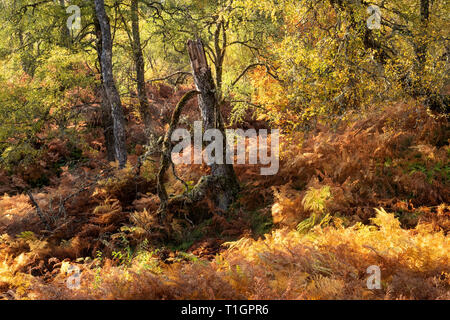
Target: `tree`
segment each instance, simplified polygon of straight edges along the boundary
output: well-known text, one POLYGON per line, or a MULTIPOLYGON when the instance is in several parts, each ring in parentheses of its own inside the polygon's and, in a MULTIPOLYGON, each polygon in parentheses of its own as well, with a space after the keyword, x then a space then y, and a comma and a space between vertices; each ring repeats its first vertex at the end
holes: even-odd
POLYGON ((234 0, 191 0, 187 1, 166 1, 157 20, 154 33, 160 36, 164 45, 164 54, 168 56, 168 61, 177 59, 179 64, 186 63, 184 55, 184 46, 189 39, 196 38, 202 39, 206 55, 211 65, 219 101, 230 98, 236 77, 250 65, 262 62, 258 60, 256 54, 265 37, 270 21, 265 19, 247 19, 240 6, 235 4, 234 0), (169 51, 168 47, 172 47, 173 51, 169 51))
POLYGON ((102 53, 100 62, 104 88, 106 93, 107 99, 111 106, 113 123, 115 150, 116 157, 119 163, 119 168, 124 168, 127 160, 127 154, 125 136, 125 124, 123 111, 120 96, 115 84, 112 68, 112 43, 109 19, 106 13, 103 0, 95 0, 95 10, 101 31, 102 43, 102 53))
POLYGON ((114 124, 112 116, 111 105, 109 101, 106 92, 101 69, 102 51, 102 34, 99 22, 97 17, 94 13, 94 21, 96 40, 96 46, 95 46, 100 67, 100 85, 98 89, 100 91, 101 103, 102 121, 103 129, 105 140, 105 145, 107 153, 107 157, 108 161, 112 161, 116 160, 115 153, 114 129, 113 131, 114 124))
POLYGON ((266 39, 264 47, 258 52, 276 67, 276 78, 268 76, 261 67, 254 69, 251 75, 254 92, 253 101, 263 107, 257 110, 260 119, 270 120, 291 130, 310 127, 319 120, 338 121, 345 118, 347 114, 381 102, 409 97, 421 100, 433 109, 442 111, 448 108, 449 98, 442 91, 448 80, 448 39, 443 31, 448 23, 445 19, 445 1, 369 1, 331 0, 327 1, 305 0, 260 1, 256 4, 249 0, 236 0, 246 10, 249 19, 262 15, 271 18, 279 33, 266 39), (370 29, 367 24, 371 14, 366 11, 370 5, 376 5, 381 9, 380 29, 370 29))
POLYGON ((216 89, 210 68, 208 65, 202 41, 198 39, 196 41, 190 40, 187 45, 195 82, 197 90, 193 90, 186 93, 177 105, 172 115, 171 121, 162 144, 162 153, 157 180, 157 190, 161 203, 159 211, 161 219, 165 216, 167 210, 170 206, 175 207, 178 205, 183 206, 187 204, 194 204, 206 198, 207 197, 212 200, 217 207, 224 211, 228 210, 231 204, 235 201, 240 190, 240 186, 232 164, 226 163, 227 155, 226 156, 227 141, 222 117, 219 107, 216 89), (178 123, 182 111, 187 102, 196 95, 199 96, 198 100, 201 113, 204 130, 213 129, 220 131, 222 151, 222 155, 214 155, 216 159, 220 158, 223 159, 223 163, 218 163, 214 162, 209 165, 211 169, 211 175, 202 177, 194 188, 183 195, 169 199, 163 182, 164 176, 170 165, 175 169, 171 159, 172 152, 171 137, 174 130, 178 123))
MULTIPOLYGON (((131 21, 131 31, 129 27, 127 20, 119 6, 119 10, 123 24, 123 26, 129 39, 132 52, 132 57, 135 70, 135 79, 133 79, 137 85, 137 93, 139 101, 139 111, 146 129, 147 136, 149 135, 151 123, 151 114, 150 112, 151 106, 147 98, 145 76, 145 66, 143 48, 141 41, 140 21, 139 17, 141 13, 139 9, 140 0, 131 0, 130 4, 129 17, 131 21)), ((141 1, 146 5, 146 7, 158 12, 161 6, 162 5, 156 2, 149 3, 145 1, 141 1)))
POLYGON ((136 76, 137 88, 141 114, 143 117, 144 123, 148 131, 150 124, 150 106, 148 102, 145 87, 145 67, 142 49, 141 45, 139 25, 139 0, 131 0, 131 16, 132 28, 133 50, 134 61, 136 70, 136 76))

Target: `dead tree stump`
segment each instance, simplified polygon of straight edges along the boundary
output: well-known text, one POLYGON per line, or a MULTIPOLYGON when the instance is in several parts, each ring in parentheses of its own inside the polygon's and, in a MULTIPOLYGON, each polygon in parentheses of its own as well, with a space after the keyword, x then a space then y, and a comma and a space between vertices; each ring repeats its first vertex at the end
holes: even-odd
POLYGON ((210 190, 209 195, 217 206, 225 212, 228 208, 237 197, 240 187, 232 164, 226 164, 226 148, 227 144, 223 119, 221 114, 217 97, 216 87, 206 57, 203 44, 201 40, 188 40, 187 46, 196 87, 199 92, 198 101, 203 123, 203 130, 214 129, 219 129, 223 138, 223 155, 224 163, 214 163, 210 165, 211 171, 211 176, 205 177, 199 183, 193 191, 195 193, 199 193, 203 195, 204 191, 210 190))

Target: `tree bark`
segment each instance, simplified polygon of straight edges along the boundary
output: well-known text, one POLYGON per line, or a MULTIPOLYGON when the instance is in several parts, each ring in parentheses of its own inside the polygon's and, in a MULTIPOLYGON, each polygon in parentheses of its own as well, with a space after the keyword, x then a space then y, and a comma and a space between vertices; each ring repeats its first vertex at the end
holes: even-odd
MULTIPOLYGON (((219 109, 217 93, 210 67, 208 65, 202 41, 198 39, 197 41, 190 40, 187 45, 193 71, 195 84, 197 89, 200 93, 198 100, 203 122, 203 126, 204 130, 213 129, 218 129, 222 133, 223 141, 223 158, 225 163, 226 155, 226 138, 223 120, 219 109)), ((223 210, 228 209, 229 205, 235 200, 239 191, 239 183, 232 164, 220 164, 214 163, 210 166, 211 170, 211 178, 203 179, 215 185, 210 185, 216 192, 212 195, 217 206, 223 210)))
POLYGON ((98 19, 94 14, 94 22, 96 38, 96 48, 99 64, 100 62, 100 76, 101 86, 99 89, 101 97, 101 104, 102 122, 103 130, 105 141, 105 146, 107 154, 107 161, 115 161, 114 137, 113 126, 113 121, 111 111, 111 106, 108 100, 104 87, 104 83, 102 74, 101 69, 102 71, 100 60, 101 62, 102 48, 102 37, 100 25, 98 19))
POLYGON ((133 54, 136 71, 137 87, 139 101, 140 107, 140 113, 143 119, 143 120, 147 133, 147 135, 150 128, 151 117, 150 110, 150 106, 148 102, 146 93, 145 84, 145 67, 143 55, 140 38, 139 21, 139 15, 138 0, 131 0, 131 20, 132 24, 133 48, 133 54))
POLYGON ((115 153, 114 129, 113 131, 114 123, 111 114, 111 106, 109 102, 105 91, 103 85, 103 80, 102 85, 100 89, 101 95, 101 105, 102 119, 103 131, 105 139, 105 144, 107 156, 107 161, 113 162, 116 160, 115 153))
POLYGON ((420 43, 417 49, 417 55, 419 64, 419 68, 421 72, 425 69, 426 59, 426 55, 428 48, 425 38, 426 38, 425 35, 427 32, 428 25, 429 21, 430 11, 430 1, 428 0, 420 0, 420 14, 422 26, 421 25, 423 36, 424 37, 420 40, 424 43, 420 43))
POLYGON ((217 97, 220 102, 222 96, 222 92, 223 70, 223 64, 225 56, 226 46, 226 32, 223 20, 221 22, 216 25, 217 28, 214 36, 215 58, 214 64, 216 76, 217 97), (223 48, 220 47, 220 34, 223 30, 223 48))
POLYGON ((113 123, 113 127, 115 147, 115 154, 119 164, 119 168, 124 168, 126 164, 127 158, 126 141, 125 124, 123 111, 120 96, 115 84, 112 69, 112 43, 110 25, 109 19, 106 13, 104 5, 104 0, 95 0, 95 10, 100 25, 102 40, 102 53, 100 61, 104 86, 107 98, 111 106, 113 123))

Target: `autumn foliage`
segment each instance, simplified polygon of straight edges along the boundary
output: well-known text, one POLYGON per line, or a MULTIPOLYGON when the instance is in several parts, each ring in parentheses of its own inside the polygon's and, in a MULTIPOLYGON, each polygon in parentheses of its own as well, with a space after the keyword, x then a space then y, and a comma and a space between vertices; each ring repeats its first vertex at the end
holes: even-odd
POLYGON ((215 0, 151 1, 123 0, 69 1, 80 11, 82 28, 67 30, 67 1, 0 1, 0 230, 0 300, 39 299, 347 299, 450 300, 450 134, 449 117, 450 89, 448 4, 442 0, 375 0, 371 1, 329 0, 215 0), (203 129, 255 129, 256 135, 243 140, 248 154, 258 152, 260 128, 268 130, 268 141, 276 141, 273 129, 279 129, 279 169, 274 175, 261 175, 261 164, 173 164, 169 155, 176 143, 169 138, 173 128, 183 128, 193 137, 195 121, 203 121, 203 129), (380 269, 379 288, 368 286, 369 269, 380 269), (379 24, 375 29, 368 21, 379 18, 379 24))
MULTIPOLYGON (((429 115, 424 108, 411 102, 392 105, 336 128, 320 127, 308 135, 286 136, 283 140, 281 172, 272 177, 257 176, 257 168, 246 165, 236 166, 237 171, 245 188, 233 214, 226 219, 210 205, 205 203, 202 210, 214 217, 205 223, 190 224, 195 216, 184 217, 175 212, 168 225, 160 225, 154 215, 159 205, 151 187, 144 192, 142 181, 152 181, 134 177, 131 167, 109 176, 98 167, 84 171, 65 171, 57 184, 34 196, 54 229, 50 232, 44 230, 26 195, 4 195, 0 201, 1 253, 0 286, 4 298, 61 299, 356 299, 447 299, 450 286, 448 180, 448 128, 446 120, 429 115), (366 268, 372 265, 380 266, 382 273, 382 290, 368 290, 366 268), (73 290, 66 288, 69 264, 76 264, 82 271, 81 289, 73 290), (80 188, 76 176, 90 176, 96 187, 84 189, 66 201, 65 211, 60 215, 58 203, 80 188), (174 250, 154 245, 164 238, 179 248, 174 250), (181 250, 180 240, 193 233, 198 235, 181 250), (139 193, 128 193, 127 184, 138 187, 139 193)), ((195 172, 202 168, 177 167, 182 178, 195 177, 195 172)), ((174 181, 174 192, 182 191, 183 186, 174 181)))

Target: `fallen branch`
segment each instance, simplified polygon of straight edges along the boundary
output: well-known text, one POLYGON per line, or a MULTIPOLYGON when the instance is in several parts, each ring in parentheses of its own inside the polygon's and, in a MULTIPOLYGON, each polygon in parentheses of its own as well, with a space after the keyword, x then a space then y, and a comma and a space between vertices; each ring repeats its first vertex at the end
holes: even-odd
POLYGON ((30 200, 35 208, 37 213, 42 223, 43 223, 47 230, 50 230, 50 227, 47 220, 45 219, 44 214, 39 205, 35 199, 30 191, 27 191, 27 195, 29 196, 30 200))
POLYGON ((98 174, 94 179, 95 180, 91 182, 81 186, 82 187, 75 192, 67 196, 63 199, 61 198, 60 200, 58 216, 60 216, 64 215, 64 218, 66 218, 66 213, 65 206, 66 202, 85 191, 89 190, 92 187, 98 184, 98 182, 102 177, 104 174, 108 174, 112 172, 112 169, 108 169, 103 172, 98 174))

